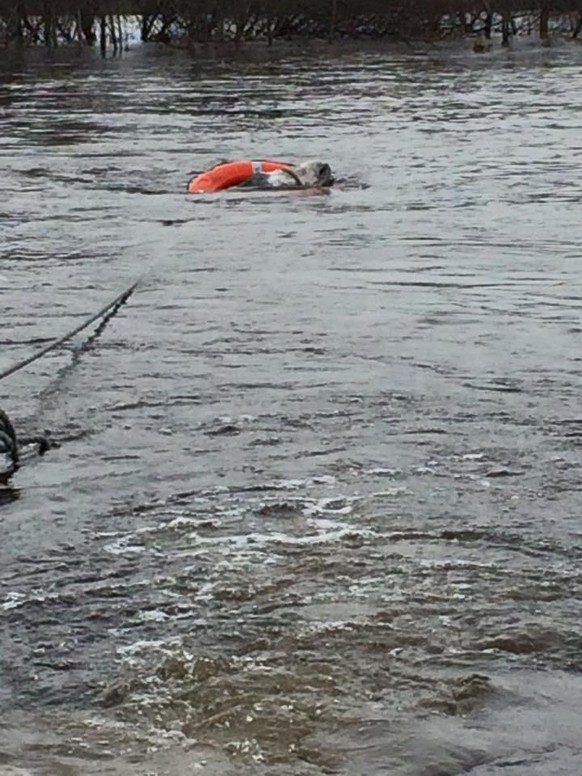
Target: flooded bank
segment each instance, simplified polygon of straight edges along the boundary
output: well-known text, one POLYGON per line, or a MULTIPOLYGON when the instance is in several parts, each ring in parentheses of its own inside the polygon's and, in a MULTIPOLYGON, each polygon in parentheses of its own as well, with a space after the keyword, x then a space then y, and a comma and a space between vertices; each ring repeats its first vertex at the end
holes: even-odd
POLYGON ((394 774, 400 776, 573 774, 580 762, 580 464, 579 359, 580 133, 580 49, 567 46, 487 58, 460 51, 349 55, 329 60, 234 64, 132 54, 121 60, 2 61, 0 154, 3 168, 0 368, 7 367, 52 337, 58 337, 143 275, 140 289, 89 343, 85 335, 0 384, 0 405, 27 433, 48 429, 61 446, 25 463, 0 501, 0 775, 138 773, 394 774), (323 197, 295 198, 230 192, 205 198, 185 195, 188 177, 222 158, 320 158, 358 185, 323 197))

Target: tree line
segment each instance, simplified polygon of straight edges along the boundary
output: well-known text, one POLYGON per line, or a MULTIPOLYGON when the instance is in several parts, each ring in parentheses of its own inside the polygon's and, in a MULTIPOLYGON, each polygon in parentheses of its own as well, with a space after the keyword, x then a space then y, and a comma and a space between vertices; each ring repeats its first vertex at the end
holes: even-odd
POLYGON ((141 40, 168 43, 220 42, 254 40, 265 40, 270 45, 277 39, 313 38, 334 39, 382 39, 412 40, 432 38, 455 34, 476 35, 488 40, 497 31, 501 33, 503 43, 508 44, 512 36, 519 33, 538 34, 542 40, 551 35, 553 20, 560 20, 560 29, 577 38, 582 28, 582 0, 0 0, 0 43, 54 47, 69 44, 99 46, 104 53, 109 46, 118 51, 124 46, 129 20, 139 27, 141 40))

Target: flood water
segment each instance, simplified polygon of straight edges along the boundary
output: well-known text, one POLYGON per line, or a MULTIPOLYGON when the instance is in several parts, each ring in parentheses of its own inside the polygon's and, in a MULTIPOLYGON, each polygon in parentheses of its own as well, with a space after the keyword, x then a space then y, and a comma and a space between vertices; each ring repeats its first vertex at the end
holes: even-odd
POLYGON ((0 383, 0 403, 23 435, 48 430, 59 447, 27 460, 0 497, 0 774, 4 776, 244 774, 375 776, 569 776, 582 770, 581 304, 582 48, 565 45, 480 56, 461 49, 355 54, 328 59, 233 63, 134 52, 103 62, 96 57, 3 57, 0 87, 0 327, 0 371, 73 328, 142 276, 139 288, 105 326, 89 331, 0 383), (234 192, 199 197, 184 194, 189 176, 223 158, 264 158, 325 160, 352 185, 312 197, 234 192))

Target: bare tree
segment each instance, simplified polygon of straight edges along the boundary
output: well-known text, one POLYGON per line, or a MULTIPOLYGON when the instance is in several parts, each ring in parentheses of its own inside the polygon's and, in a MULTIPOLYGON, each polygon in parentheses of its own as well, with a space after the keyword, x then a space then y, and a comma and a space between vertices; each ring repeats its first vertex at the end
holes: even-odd
POLYGON ((541 40, 549 39, 552 17, 571 17, 571 35, 576 38, 582 30, 582 0, 268 0, 0 0, 0 42, 52 47, 68 43, 99 45, 102 52, 123 50, 122 19, 129 15, 139 20, 141 39, 170 42, 179 34, 185 34, 193 42, 231 42, 238 44, 250 39, 263 39, 270 45, 278 38, 397 38, 408 40, 454 34, 461 35, 478 34, 490 41, 493 32, 501 32, 502 43, 507 46, 517 32, 515 18, 526 15, 536 20, 541 40))

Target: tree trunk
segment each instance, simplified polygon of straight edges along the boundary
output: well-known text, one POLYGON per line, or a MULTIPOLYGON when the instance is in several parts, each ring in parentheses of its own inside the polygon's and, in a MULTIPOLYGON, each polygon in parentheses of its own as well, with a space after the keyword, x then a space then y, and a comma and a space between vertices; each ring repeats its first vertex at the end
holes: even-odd
POLYGON ((336 37, 337 20, 337 0, 332 0, 331 7, 331 15, 329 37, 332 42, 336 37))
POLYGON ((510 12, 505 11, 502 16, 502 46, 509 46, 510 44, 511 31, 510 12))
POLYGON ((56 29, 55 22, 51 5, 49 3, 45 3, 43 10, 44 34, 44 42, 47 48, 51 48, 56 47, 56 29))
POLYGON ((14 13, 14 33, 13 31, 14 38, 18 44, 18 45, 22 45, 24 41, 24 24, 25 10, 19 2, 16 7, 14 13))
POLYGON ((273 22, 271 9, 270 4, 266 13, 267 33, 267 41, 268 47, 272 47, 273 43, 273 22))
POLYGON ((114 55, 118 52, 118 41, 116 32, 115 19, 113 15, 109 15, 110 38, 113 48, 114 55))
POLYGON ((543 40, 547 40, 549 36, 549 6, 542 6, 540 13, 539 30, 540 38, 543 40))
POLYGON ((91 13, 87 13, 80 9, 79 15, 81 28, 86 42, 89 46, 93 46, 96 41, 96 35, 94 30, 95 16, 91 13))
POLYGON ((106 17, 101 15, 100 22, 100 48, 101 54, 104 58, 106 56, 107 40, 107 30, 106 17))

